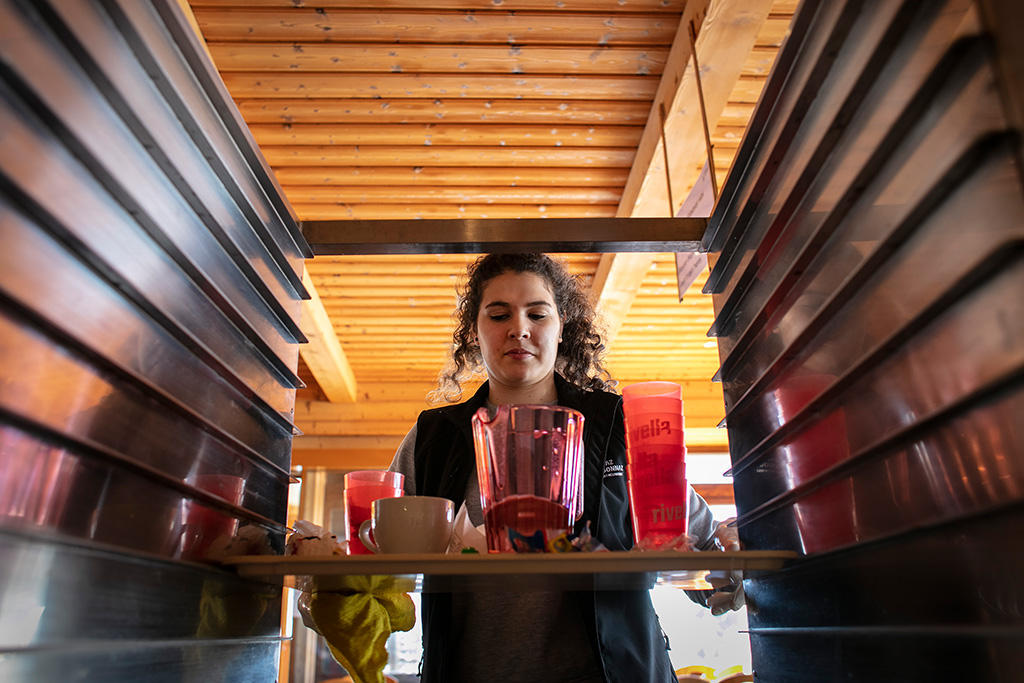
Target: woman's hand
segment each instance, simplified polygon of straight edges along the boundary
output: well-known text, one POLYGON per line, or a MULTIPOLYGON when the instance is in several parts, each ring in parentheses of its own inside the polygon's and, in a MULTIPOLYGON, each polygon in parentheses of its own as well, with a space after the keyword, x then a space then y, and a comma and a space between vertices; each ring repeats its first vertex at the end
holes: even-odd
MULTIPOLYGON (((743 577, 741 571, 731 571, 727 572, 710 572, 706 580, 713 586, 715 592, 707 598, 707 604, 713 615, 717 616, 729 611, 739 610, 745 603, 745 597, 743 587, 743 577)), ((716 544, 722 551, 738 551, 742 549, 739 539, 737 527, 732 525, 736 518, 730 518, 719 523, 713 533, 716 544)))
POLYGON ((737 519, 733 517, 718 523, 713 535, 719 547, 724 551, 738 551, 742 550, 738 535, 738 528, 732 525, 737 519))

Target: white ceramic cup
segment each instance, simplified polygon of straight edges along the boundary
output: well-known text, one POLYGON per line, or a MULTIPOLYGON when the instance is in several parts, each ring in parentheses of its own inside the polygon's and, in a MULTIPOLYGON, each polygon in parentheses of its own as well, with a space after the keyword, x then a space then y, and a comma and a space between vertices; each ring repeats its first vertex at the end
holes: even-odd
POLYGON ((446 498, 423 496, 406 496, 374 500, 371 505, 371 518, 363 522, 359 529, 359 536, 364 545, 375 553, 444 553, 447 549, 453 529, 454 515, 454 506, 452 501, 446 498))

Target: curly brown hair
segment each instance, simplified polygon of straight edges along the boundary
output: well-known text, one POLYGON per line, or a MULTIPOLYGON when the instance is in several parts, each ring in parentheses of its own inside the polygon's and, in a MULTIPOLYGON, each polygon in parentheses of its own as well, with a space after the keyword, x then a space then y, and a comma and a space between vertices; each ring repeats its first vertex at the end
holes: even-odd
POLYGON ((428 396, 433 403, 458 401, 462 394, 462 382, 483 370, 481 351, 475 343, 475 328, 484 288, 489 281, 505 272, 532 273, 544 279, 552 293, 559 317, 563 324, 562 339, 558 346, 555 370, 567 381, 584 390, 613 390, 615 383, 603 365, 604 344, 594 322, 594 309, 577 278, 569 273, 564 264, 544 254, 533 253, 483 255, 467 267, 467 279, 459 289, 459 300, 454 314, 456 325, 450 357, 445 368, 439 375, 437 388, 428 396))

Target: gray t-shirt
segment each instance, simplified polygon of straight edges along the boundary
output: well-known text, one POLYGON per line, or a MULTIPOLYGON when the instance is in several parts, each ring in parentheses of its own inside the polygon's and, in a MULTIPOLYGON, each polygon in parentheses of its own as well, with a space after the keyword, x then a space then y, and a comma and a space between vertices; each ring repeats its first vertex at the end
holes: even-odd
MULTIPOLYGON (((461 625, 463 654, 456 663, 457 680, 489 680, 520 681, 532 683, 585 683, 604 681, 599 656, 586 632, 586 620, 580 609, 581 602, 568 593, 556 591, 504 591, 452 592, 452 623, 461 625)), ((689 492, 689 534, 696 537, 698 548, 707 545, 716 525, 705 501, 690 487, 689 492)), ((415 424, 400 445, 389 469, 405 474, 404 490, 407 495, 416 495, 414 454, 417 430, 415 424)), ((466 489, 465 504, 470 521, 477 527, 484 523, 475 464, 466 489)))

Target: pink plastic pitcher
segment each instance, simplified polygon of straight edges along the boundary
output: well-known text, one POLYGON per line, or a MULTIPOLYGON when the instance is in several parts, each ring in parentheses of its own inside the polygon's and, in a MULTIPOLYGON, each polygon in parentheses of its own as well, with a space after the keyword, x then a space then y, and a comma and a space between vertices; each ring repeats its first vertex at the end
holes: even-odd
POLYGON ((488 408, 480 408, 472 419, 477 470, 489 552, 543 552, 550 541, 569 530, 583 512, 583 451, 582 440, 584 417, 577 411, 559 406, 503 405, 491 416, 488 408))

